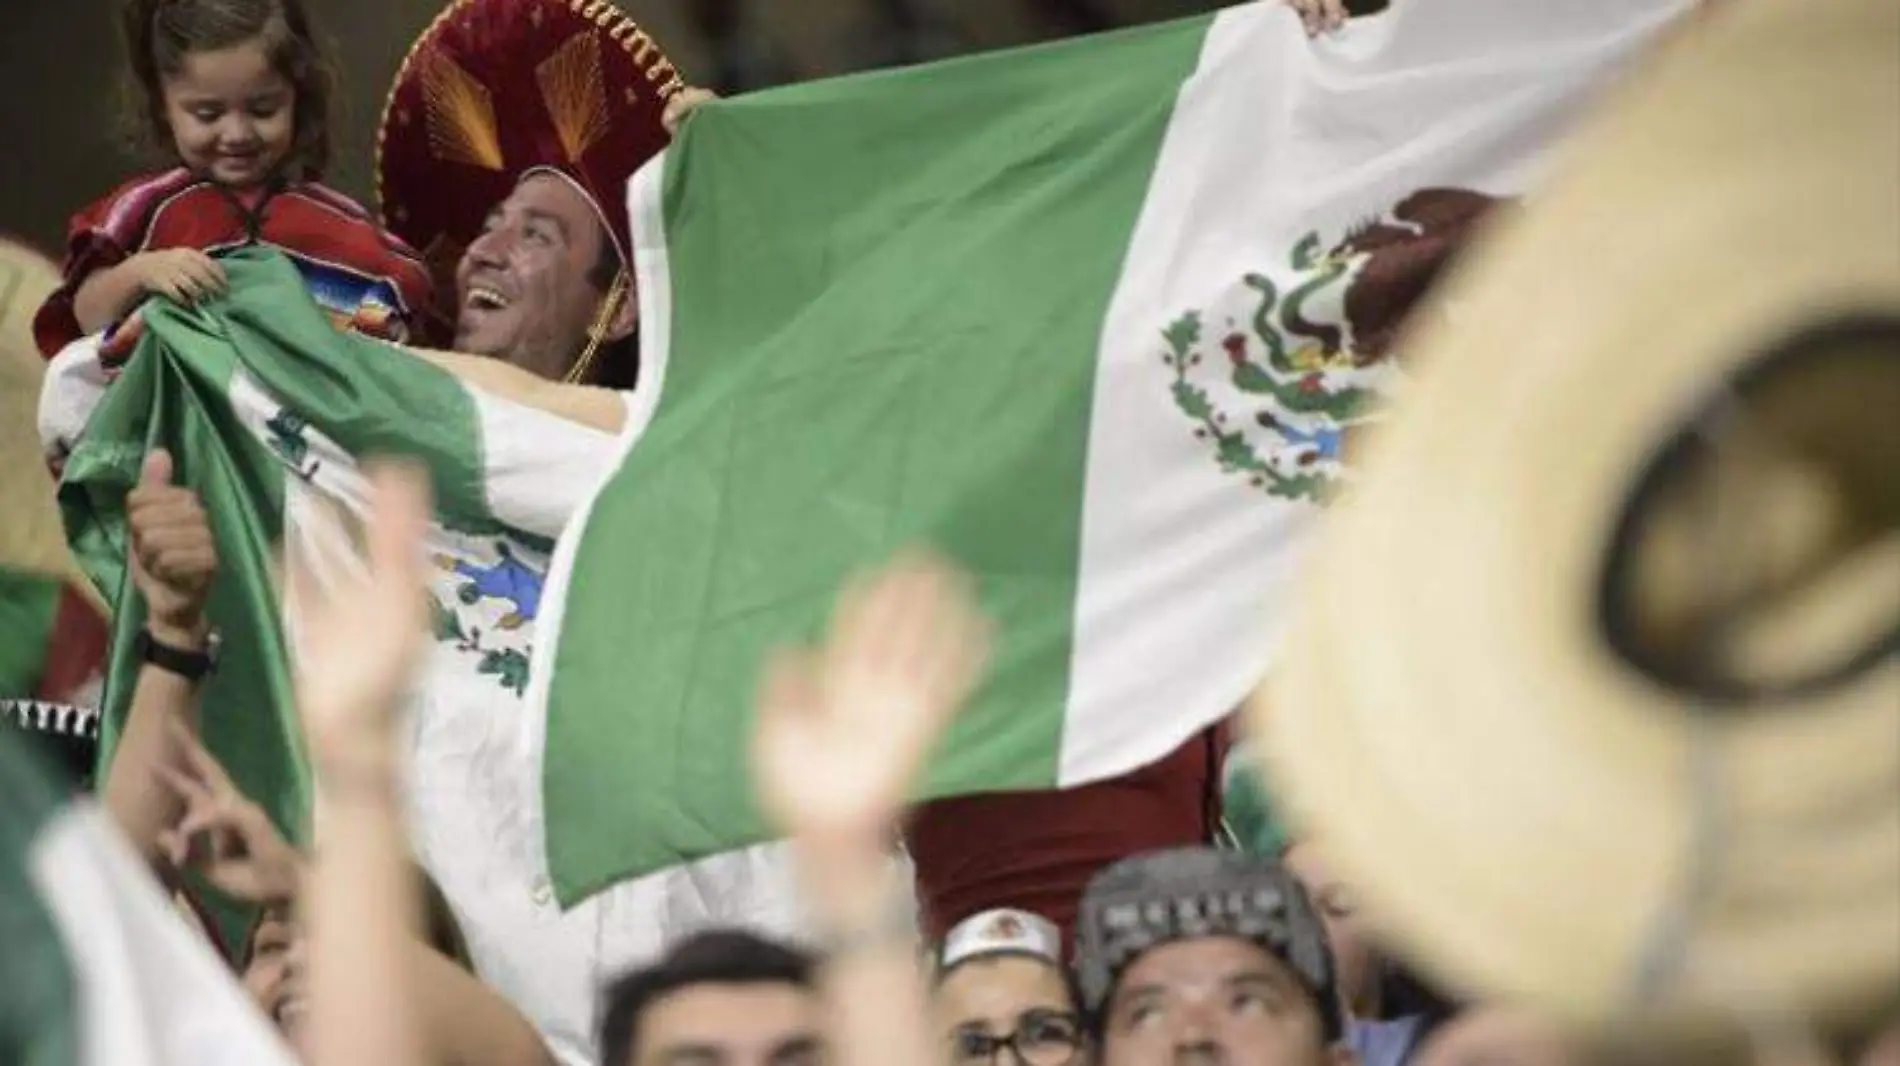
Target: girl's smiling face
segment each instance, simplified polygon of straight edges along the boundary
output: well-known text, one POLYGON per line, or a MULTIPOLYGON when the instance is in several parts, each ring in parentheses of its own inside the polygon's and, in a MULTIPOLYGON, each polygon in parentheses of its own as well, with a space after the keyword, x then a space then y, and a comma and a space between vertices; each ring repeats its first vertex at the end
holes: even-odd
POLYGON ((290 81, 274 68, 262 40, 221 49, 188 53, 178 73, 163 78, 165 115, 178 155, 186 166, 231 188, 246 189, 261 185, 290 152, 295 138, 295 91, 290 81))

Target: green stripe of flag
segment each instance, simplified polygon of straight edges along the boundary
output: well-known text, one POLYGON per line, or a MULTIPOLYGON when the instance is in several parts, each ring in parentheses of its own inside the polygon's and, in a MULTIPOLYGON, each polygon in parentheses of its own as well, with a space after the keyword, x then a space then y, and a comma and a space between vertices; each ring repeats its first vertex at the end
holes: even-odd
POLYGON ((761 838, 765 832, 744 788, 747 724, 762 649, 819 623, 844 572, 914 540, 929 542, 982 574, 982 595, 999 633, 1000 682, 960 720, 928 787, 934 793, 1055 784, 1066 672, 1008 668, 1059 657, 1070 638, 1092 381, 1101 325, 1180 85, 1194 67, 1209 20, 1195 19, 1063 45, 803 86, 730 101, 698 117, 665 168, 664 242, 676 287, 663 397, 652 425, 596 505, 578 550, 552 682, 546 782, 550 861, 565 899, 624 876, 761 838))
POLYGON ((554 561, 540 635, 548 725, 544 778, 549 865, 564 901, 619 879, 758 840, 765 833, 748 794, 745 751, 757 668, 767 645, 814 630, 844 575, 916 540, 937 546, 975 574, 1001 643, 991 679, 936 754, 920 796, 1079 784, 1132 771, 1229 713, 1270 667, 1303 548, 1326 500, 1348 477, 1342 444, 1396 380, 1398 321, 1491 203, 1521 194, 1569 117, 1683 7, 1681 0, 1594 0, 1528 7, 1519 0, 1410 0, 1333 38, 1311 41, 1282 2, 1243 4, 1214 16, 1046 47, 774 91, 711 105, 632 187, 646 363, 628 454, 554 561))

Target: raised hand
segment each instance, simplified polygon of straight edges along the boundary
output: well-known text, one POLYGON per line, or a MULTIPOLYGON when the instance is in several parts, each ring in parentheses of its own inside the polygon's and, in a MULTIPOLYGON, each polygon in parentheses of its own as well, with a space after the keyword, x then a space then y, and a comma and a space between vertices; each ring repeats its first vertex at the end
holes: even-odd
POLYGON ((1349 16, 1343 0, 1285 0, 1300 17, 1309 36, 1318 36, 1323 33, 1336 31, 1344 26, 1349 16))
POLYGON ((207 516, 194 492, 172 484, 173 462, 168 452, 158 448, 145 457, 138 486, 128 494, 126 507, 130 537, 129 563, 133 584, 147 601, 148 625, 155 639, 173 646, 194 646, 203 635, 205 601, 219 564, 207 516))
POLYGON ((901 812, 924 759, 953 714, 978 681, 987 658, 987 629, 966 579, 932 557, 910 554, 868 579, 854 582, 841 596, 829 635, 820 649, 783 651, 767 666, 753 745, 755 781, 764 811, 786 833, 811 841, 877 841, 901 812))
POLYGON ((184 812, 176 826, 159 834, 160 849, 174 869, 195 869, 215 888, 236 900, 264 904, 288 901, 296 894, 302 859, 278 831, 264 810, 244 796, 223 768, 189 729, 176 722, 170 724, 170 739, 183 767, 165 766, 160 769, 161 780, 182 801, 184 812))
POLYGON ((314 758, 331 768, 382 774, 389 772, 396 708, 426 645, 423 540, 432 511, 425 473, 413 465, 384 463, 370 468, 371 495, 365 540, 368 556, 366 569, 350 574, 335 574, 327 586, 299 567, 290 572, 293 619, 298 640, 297 702, 314 758))
POLYGON ((228 282, 223 266, 200 250, 188 248, 174 248, 135 254, 127 262, 135 271, 139 283, 144 292, 163 295, 181 304, 191 305, 202 299, 226 291, 228 282))
POLYGON ((680 128, 693 111, 705 103, 718 99, 717 94, 709 90, 696 87, 686 87, 667 101, 662 118, 663 125, 669 136, 677 136, 680 128))

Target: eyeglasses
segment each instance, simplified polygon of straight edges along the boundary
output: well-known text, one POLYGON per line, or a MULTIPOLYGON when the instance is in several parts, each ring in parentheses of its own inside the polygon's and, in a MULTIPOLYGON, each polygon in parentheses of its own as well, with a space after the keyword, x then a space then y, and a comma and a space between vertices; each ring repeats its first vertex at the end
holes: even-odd
POLYGON ((1074 1061, 1083 1044, 1079 1020, 1074 1014, 1050 1011, 1031 1011, 1019 1017, 1015 1031, 997 1036, 973 1029, 960 1030, 952 1035, 950 1042, 953 1062, 960 1066, 1002 1063, 1001 1052, 1008 1048, 1015 1066, 1067 1066, 1074 1061))

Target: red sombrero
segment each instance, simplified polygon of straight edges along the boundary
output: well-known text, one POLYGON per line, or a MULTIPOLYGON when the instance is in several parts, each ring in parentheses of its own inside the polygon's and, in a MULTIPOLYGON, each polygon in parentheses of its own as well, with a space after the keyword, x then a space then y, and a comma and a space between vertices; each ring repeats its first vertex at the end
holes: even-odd
POLYGON ((626 179, 669 142, 661 121, 666 101, 686 86, 682 76, 649 35, 606 0, 454 0, 421 35, 403 62, 385 104, 376 145, 377 192, 385 226, 420 250, 441 282, 449 282, 456 262, 491 210, 530 172, 547 170, 562 174, 590 198, 626 262, 631 244, 625 194, 626 179))

